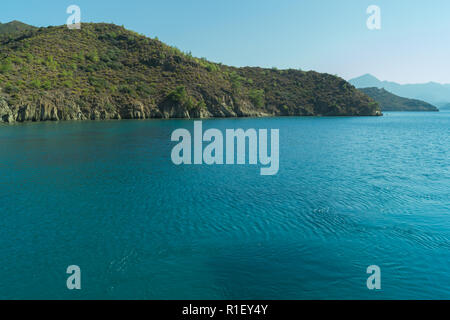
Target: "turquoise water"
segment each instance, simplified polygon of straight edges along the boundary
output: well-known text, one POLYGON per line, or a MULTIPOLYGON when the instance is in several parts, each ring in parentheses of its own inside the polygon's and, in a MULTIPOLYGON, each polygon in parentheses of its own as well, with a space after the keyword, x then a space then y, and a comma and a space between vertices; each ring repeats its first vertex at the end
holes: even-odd
POLYGON ((450 298, 450 161, 450 112, 435 113, 388 113, 385 117, 351 118, 288 118, 209 120, 203 122, 203 128, 280 128, 280 170, 277 176, 260 176, 258 166, 174 166, 170 159, 172 130, 183 127, 192 131, 193 122, 182 120, 98 122, 34 123, 0 127, 0 298, 7 299, 274 299, 371 299, 450 298), (75 264, 82 269, 82 291, 69 291, 66 287, 66 267, 75 264), (381 291, 369 291, 366 286, 366 267, 374 264, 381 267, 381 291))

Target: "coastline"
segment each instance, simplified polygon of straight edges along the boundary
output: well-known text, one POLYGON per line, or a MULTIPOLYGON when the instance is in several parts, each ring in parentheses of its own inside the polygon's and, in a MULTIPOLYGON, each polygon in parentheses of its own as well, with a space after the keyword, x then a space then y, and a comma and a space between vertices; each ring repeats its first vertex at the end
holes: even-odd
POLYGON ((237 117, 219 117, 197 118, 138 118, 134 119, 130 118, 112 119, 114 118, 102 119, 88 119, 78 120, 74 119, 66 120, 43 120, 15 121, 9 122, 5 121, 0 121, 0 125, 16 125, 34 123, 60 123, 93 122, 109 122, 132 121, 158 121, 183 120, 187 121, 210 120, 229 120, 252 119, 275 119, 310 118, 364 118, 379 117, 383 117, 386 115, 383 113, 376 115, 315 115, 293 116, 283 116, 279 115, 271 116, 259 116, 237 117))

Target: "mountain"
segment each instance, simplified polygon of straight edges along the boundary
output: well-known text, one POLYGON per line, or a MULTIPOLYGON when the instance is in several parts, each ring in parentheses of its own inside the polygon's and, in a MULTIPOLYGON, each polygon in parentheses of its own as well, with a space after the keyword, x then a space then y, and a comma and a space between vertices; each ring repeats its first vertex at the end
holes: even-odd
POLYGON ((12 34, 35 29, 36 27, 29 25, 26 24, 15 20, 4 24, 0 23, 0 35, 5 35, 12 34))
POLYGON ((349 80, 349 82, 357 88, 365 88, 370 87, 383 88, 392 93, 402 97, 422 100, 437 106, 441 106, 450 103, 450 84, 441 84, 434 82, 419 84, 400 84, 393 82, 385 81, 381 81, 375 77, 369 74, 367 74, 360 77, 349 80))
POLYGON ((381 115, 378 104, 344 80, 333 75, 295 70, 264 69, 255 67, 235 68, 197 58, 165 44, 156 39, 152 39, 112 24, 82 24, 81 30, 70 30, 65 26, 42 28, 26 31, 0 41, 0 119, 10 122, 21 121, 110 119, 241 117, 252 116, 310 116, 315 115, 332 116, 351 115, 360 116, 381 115))
POLYGON ((450 103, 442 103, 444 104, 440 104, 439 107, 441 110, 450 110, 450 103))
POLYGON ((380 89, 375 87, 369 88, 363 88, 359 90, 366 94, 380 104, 382 111, 440 111, 436 107, 426 102, 419 100, 411 99, 400 97, 389 92, 384 89, 380 89))
POLYGON ((384 84, 387 82, 383 82, 379 80, 375 77, 369 74, 365 74, 365 75, 349 80, 349 82, 357 88, 364 88, 375 87, 379 88, 384 84))

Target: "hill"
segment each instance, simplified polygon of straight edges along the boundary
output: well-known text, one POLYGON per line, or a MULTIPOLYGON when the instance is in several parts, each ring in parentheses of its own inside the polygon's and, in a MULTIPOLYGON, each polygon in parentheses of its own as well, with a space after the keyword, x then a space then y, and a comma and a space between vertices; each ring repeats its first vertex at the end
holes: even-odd
POLYGON ((363 92, 376 101, 380 104, 382 111, 440 111, 436 107, 426 102, 419 100, 411 99, 400 97, 389 92, 384 89, 380 89, 374 87, 370 88, 363 88, 358 90, 363 92))
POLYGON ((450 84, 442 84, 434 82, 419 84, 400 84, 393 82, 385 81, 381 81, 375 77, 369 74, 367 74, 360 77, 349 80, 349 82, 357 88, 365 88, 370 87, 383 88, 396 95, 403 97, 422 100, 437 106, 447 105, 450 101, 450 84))
POLYGON ((0 23, 0 36, 5 35, 10 35, 15 33, 19 33, 24 31, 36 29, 36 27, 15 20, 8 23, 2 24, 4 23, 0 23))
POLYGON ((7 122, 18 121, 109 119, 240 117, 251 116, 273 116, 352 115, 361 116, 381 114, 377 103, 342 79, 331 75, 295 70, 282 70, 255 68, 235 68, 201 59, 164 44, 157 39, 152 39, 115 25, 101 24, 83 24, 81 30, 69 30, 66 26, 42 28, 26 31, 0 41, 0 118, 7 122))
POLYGON ((441 110, 450 110, 450 103, 442 103, 444 104, 440 104, 439 107, 441 110))

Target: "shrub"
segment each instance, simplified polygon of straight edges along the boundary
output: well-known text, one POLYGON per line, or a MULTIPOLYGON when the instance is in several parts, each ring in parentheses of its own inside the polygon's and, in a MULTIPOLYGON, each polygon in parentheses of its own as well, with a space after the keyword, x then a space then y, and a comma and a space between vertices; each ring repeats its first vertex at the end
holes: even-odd
POLYGON ((19 92, 20 91, 18 87, 13 84, 12 84, 9 82, 5 85, 4 90, 5 92, 9 94, 14 94, 19 92))
POLYGON ((110 68, 114 70, 119 70, 123 68, 123 65, 119 62, 110 62, 106 65, 110 68))
POLYGON ((88 79, 88 82, 93 86, 97 88, 106 88, 107 86, 108 85, 106 80, 102 78, 96 78, 92 76, 91 75, 88 79))
POLYGON ((208 63, 206 67, 206 69, 210 72, 216 72, 220 70, 220 68, 216 65, 212 63, 208 63))
POLYGON ((47 80, 43 82, 41 88, 45 90, 51 90, 52 88, 52 84, 50 80, 47 80))
POLYGON ((27 62, 31 63, 32 62, 34 58, 32 54, 31 53, 27 53, 26 56, 26 58, 27 62))
POLYGON ((265 98, 264 97, 264 90, 260 89, 252 89, 251 91, 250 89, 249 96, 250 100, 255 106, 259 107, 263 107, 265 98))
POLYGON ((187 94, 186 90, 184 86, 178 86, 175 90, 171 91, 167 96, 168 99, 174 101, 172 102, 177 102, 181 103, 186 99, 187 95, 187 94))
POLYGON ((45 64, 50 70, 55 71, 57 70, 58 64, 56 61, 55 62, 53 56, 49 56, 48 58, 47 56, 47 62, 46 60, 45 64))
POLYGON ((243 81, 244 83, 247 79, 246 78, 241 76, 235 71, 234 71, 229 74, 229 75, 232 88, 236 90, 241 88, 242 84, 243 81))
POLYGON ((41 87, 41 83, 39 79, 35 79, 30 82, 30 86, 35 89, 39 89, 41 87))
POLYGON ((194 109, 196 106, 195 100, 191 97, 188 94, 184 86, 178 86, 175 90, 171 91, 167 96, 168 99, 172 101, 180 104, 189 110, 194 109))
POLYGON ((97 63, 101 60, 100 59, 96 50, 92 51, 94 52, 88 52, 90 53, 86 54, 86 59, 90 60, 92 62, 97 63))
POLYGON ((138 84, 136 88, 137 92, 138 92, 145 95, 151 95, 153 93, 153 89, 152 88, 142 84, 138 84))
POLYGON ((184 106, 189 110, 191 110, 195 108, 196 106, 195 102, 192 97, 188 96, 187 96, 183 103, 183 107, 184 106))
POLYGON ((120 93, 125 94, 133 94, 133 90, 127 85, 121 85, 118 90, 119 90, 120 93))
POLYGON ((202 99, 201 101, 197 103, 196 108, 200 110, 205 110, 207 109, 206 104, 202 99))
MULTIPOLYGON (((218 65, 210 62, 205 59, 207 58, 202 58, 200 59, 196 58, 195 61, 200 64, 203 68, 207 69, 209 72, 213 72, 220 71, 220 69, 218 65)), ((189 56, 192 58, 192 55, 189 56)))
POLYGON ((72 78, 73 76, 73 71, 67 70, 63 70, 61 74, 59 75, 63 78, 67 78, 65 77, 72 78))
POLYGON ((74 60, 79 63, 84 63, 85 61, 85 54, 82 52, 77 53, 79 54, 74 54, 73 57, 74 60))
POLYGON ((68 88, 72 88, 73 86, 73 82, 69 80, 65 80, 62 84, 64 87, 68 88))
POLYGON ((14 63, 14 64, 18 65, 22 65, 24 61, 23 60, 23 59, 17 56, 16 56, 12 58, 12 60, 14 63))
POLYGON ((13 68, 13 66, 12 62, 10 58, 8 58, 4 60, 0 66, 0 73, 6 73, 10 72, 13 68))

